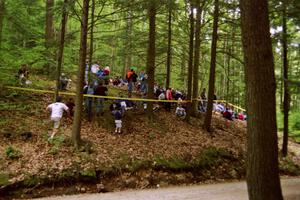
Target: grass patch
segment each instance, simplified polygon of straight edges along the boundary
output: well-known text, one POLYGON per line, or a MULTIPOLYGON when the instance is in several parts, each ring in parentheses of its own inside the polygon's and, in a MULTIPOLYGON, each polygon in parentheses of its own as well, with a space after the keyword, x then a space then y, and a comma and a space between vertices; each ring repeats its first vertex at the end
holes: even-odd
POLYGON ((22 156, 21 151, 12 146, 8 146, 5 150, 5 153, 6 157, 13 160, 14 159, 18 159, 22 156))
POLYGON ((161 156, 157 156, 154 160, 154 167, 160 169, 174 170, 175 171, 188 169, 192 167, 192 165, 181 158, 180 158, 176 156, 171 157, 173 158, 167 159, 166 159, 161 156))
POLYGON ((9 184, 9 175, 5 173, 0 173, 0 186, 5 186, 9 184))
POLYGON ((58 153, 65 140, 65 136, 63 135, 58 135, 54 137, 53 140, 50 140, 50 143, 53 144, 53 145, 49 151, 48 153, 54 155, 58 153))
POLYGON ((194 162, 195 162, 194 166, 198 167, 196 168, 208 169, 212 167, 216 166, 222 163, 223 161, 223 159, 232 159, 233 157, 230 153, 223 149, 219 149, 214 147, 211 147, 204 150, 199 154, 194 162))

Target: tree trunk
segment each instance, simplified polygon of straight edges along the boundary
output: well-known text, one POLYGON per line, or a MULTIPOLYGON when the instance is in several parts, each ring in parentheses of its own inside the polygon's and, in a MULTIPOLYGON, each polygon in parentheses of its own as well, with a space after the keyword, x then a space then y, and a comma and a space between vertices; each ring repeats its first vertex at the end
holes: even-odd
POLYGON ((1 49, 2 43, 2 39, 3 23, 4 19, 5 7, 5 0, 0 0, 0 51, 1 49))
POLYGON ((132 64, 132 54, 131 56, 132 48, 132 31, 133 21, 132 16, 132 12, 133 11, 129 10, 126 17, 127 17, 126 26, 126 36, 125 40, 124 55, 124 62, 123 75, 125 78, 128 68, 129 70, 132 64))
POLYGON ((200 4, 200 0, 198 0, 196 1, 197 11, 196 21, 195 40, 195 48, 194 57, 193 76, 193 89, 192 98, 193 96, 192 113, 195 115, 198 111, 198 102, 196 99, 198 98, 199 84, 199 69, 200 51, 200 46, 201 40, 200 42, 201 32, 201 24, 202 18, 201 20, 202 11, 202 7, 200 4))
POLYGON ((67 12, 67 8, 68 0, 64 0, 63 6, 62 9, 62 14, 61 27, 61 31, 59 47, 58 61, 57 66, 57 77, 56 84, 55 97, 57 97, 59 93, 60 83, 60 79, 62 66, 63 56, 64 48, 65 38, 65 34, 67 21, 67 17, 68 13, 67 12))
POLYGON ((93 63, 94 46, 94 32, 95 16, 95 0, 92 0, 91 10, 91 14, 90 18, 91 16, 90 33, 90 41, 89 56, 88 69, 88 73, 87 77, 88 79, 88 83, 90 83, 91 79, 91 67, 93 63))
POLYGON ((278 144, 276 118, 276 101, 275 97, 276 87, 273 57, 268 14, 268 4, 267 0, 241 0, 241 20, 242 34, 245 62, 246 98, 246 104, 248 117, 247 122, 247 133, 248 137, 247 154, 247 180, 249 200, 283 200, 280 184, 278 164, 278 144))
POLYGON ((45 39, 46 57, 47 60, 45 66, 47 74, 49 75, 51 70, 51 61, 53 56, 51 50, 52 47, 54 42, 54 22, 53 18, 54 14, 54 0, 46 0, 46 20, 45 35, 45 39))
MULTIPOLYGON (((148 13, 149 21, 149 42, 148 47, 147 64, 148 84, 148 93, 147 95, 148 99, 154 99, 154 95, 155 67, 155 47, 156 35, 155 31, 156 27, 156 5, 155 0, 150 0, 152 1, 149 1, 148 13)), ((147 113, 149 120, 153 120, 153 102, 148 102, 147 107, 147 113)))
POLYGON ((75 113, 72 130, 72 139, 74 144, 76 148, 78 148, 81 140, 80 134, 81 130, 82 107, 83 99, 84 74, 85 73, 87 48, 87 44, 88 24, 89 2, 89 0, 83 0, 83 7, 82 12, 81 27, 80 48, 79 64, 78 75, 78 81, 76 89, 76 96, 75 105, 76 105, 75 109, 75 113))
MULTIPOLYGON (((190 21, 190 26, 189 45, 189 52, 188 71, 188 76, 187 81, 188 82, 187 89, 188 87, 187 94, 187 100, 190 101, 191 101, 192 97, 192 90, 193 66, 193 62, 194 44, 194 18, 193 13, 194 15, 193 8, 193 3, 194 2, 190 1, 191 7, 190 9, 191 11, 189 19, 190 21)), ((189 101, 189 103, 187 103, 187 110, 186 121, 189 122, 191 113, 192 111, 192 105, 189 101)))
POLYGON ((171 73, 171 66, 172 50, 171 42, 172 36, 172 6, 170 1, 169 3, 168 20, 168 40, 167 57, 167 64, 166 62, 167 67, 166 82, 166 89, 168 89, 170 85, 171 73))
POLYGON ((282 153, 283 157, 286 157, 288 152, 288 120, 289 114, 290 100, 288 84, 288 61, 287 54, 288 56, 287 37, 287 32, 286 13, 286 0, 283 0, 282 3, 283 8, 282 21, 283 32, 282 34, 283 62, 283 66, 284 94, 283 107, 284 121, 283 136, 282 153))
POLYGON ((208 100, 206 114, 204 124, 204 128, 208 131, 210 131, 211 127, 212 112, 213 106, 213 101, 215 82, 215 77, 216 59, 217 41, 218 37, 217 33, 218 29, 219 7, 219 2, 220 1, 216 0, 214 2, 214 12, 213 31, 211 49, 211 53, 210 72, 209 81, 208 100))

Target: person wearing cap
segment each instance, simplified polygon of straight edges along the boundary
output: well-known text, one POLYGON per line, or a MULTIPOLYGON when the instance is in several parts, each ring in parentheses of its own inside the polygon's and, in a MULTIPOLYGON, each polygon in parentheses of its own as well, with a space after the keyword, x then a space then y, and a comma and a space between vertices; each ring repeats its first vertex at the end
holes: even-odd
POLYGON ((65 104, 61 102, 62 99, 59 95, 56 99, 56 102, 51 104, 47 106, 46 111, 50 111, 51 113, 51 121, 53 121, 54 125, 52 133, 49 139, 53 139, 53 138, 56 134, 58 131, 60 125, 60 121, 63 115, 64 110, 65 111, 69 114, 69 109, 65 104))

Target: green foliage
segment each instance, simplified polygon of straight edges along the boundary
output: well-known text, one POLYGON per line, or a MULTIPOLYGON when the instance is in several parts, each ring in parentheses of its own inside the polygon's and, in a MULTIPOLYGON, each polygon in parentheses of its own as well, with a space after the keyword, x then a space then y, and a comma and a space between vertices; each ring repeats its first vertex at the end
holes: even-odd
POLYGON ((89 178, 96 178, 96 171, 92 169, 87 169, 80 172, 80 174, 81 176, 89 178))
MULTIPOLYGON (((295 139, 296 142, 300 142, 300 113, 296 111, 291 111, 289 114, 289 136, 295 139)), ((283 114, 281 112, 277 112, 277 121, 278 129, 279 131, 283 131, 283 114)))
POLYGON ((5 150, 5 155, 10 159, 19 159, 22 155, 21 151, 12 146, 8 146, 5 150))

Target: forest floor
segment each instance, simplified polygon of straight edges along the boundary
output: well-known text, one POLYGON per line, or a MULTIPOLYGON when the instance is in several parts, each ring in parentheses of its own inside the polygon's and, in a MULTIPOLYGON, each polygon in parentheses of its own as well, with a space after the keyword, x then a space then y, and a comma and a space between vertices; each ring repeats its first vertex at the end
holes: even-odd
MULTIPOLYGON (((81 136, 86 144, 79 150, 74 149, 71 142, 72 119, 64 117, 60 131, 53 141, 47 141, 52 127, 48 114, 45 110, 46 106, 52 102, 53 96, 46 94, 37 94, 1 89, 0 98, 0 199, 39 197, 51 195, 116 191, 128 188, 152 188, 170 185, 220 182, 245 179, 246 127, 246 123, 239 121, 230 122, 215 114, 212 121, 213 132, 209 133, 202 129, 203 116, 192 118, 189 124, 177 118, 174 113, 167 112, 162 109, 156 112, 153 122, 149 122, 142 108, 127 111, 123 120, 123 134, 114 135, 114 121, 111 114, 107 111, 104 116, 94 117, 92 123, 83 119, 82 123, 81 136)), ((300 168, 299 145, 291 142, 294 147, 288 158, 280 160, 281 175, 299 175, 300 168)), ((106 101, 106 111, 110 102, 106 101)))

